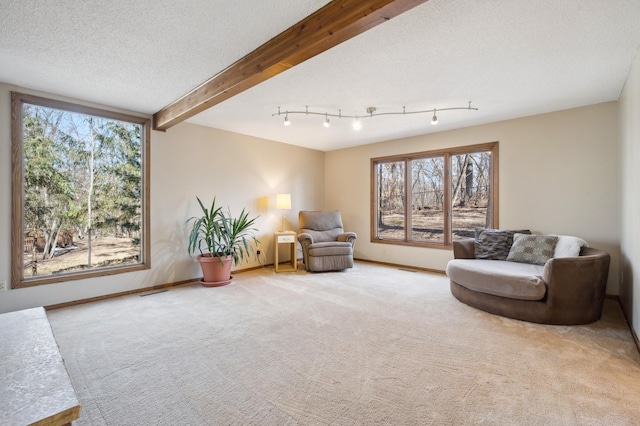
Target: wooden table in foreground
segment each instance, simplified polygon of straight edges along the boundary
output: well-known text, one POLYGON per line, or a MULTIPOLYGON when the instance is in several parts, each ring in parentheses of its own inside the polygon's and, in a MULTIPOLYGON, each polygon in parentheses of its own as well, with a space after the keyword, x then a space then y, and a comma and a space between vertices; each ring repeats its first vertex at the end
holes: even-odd
POLYGON ((79 418, 81 408, 57 345, 44 309, 40 307, 0 315, 0 425, 66 425, 79 418))

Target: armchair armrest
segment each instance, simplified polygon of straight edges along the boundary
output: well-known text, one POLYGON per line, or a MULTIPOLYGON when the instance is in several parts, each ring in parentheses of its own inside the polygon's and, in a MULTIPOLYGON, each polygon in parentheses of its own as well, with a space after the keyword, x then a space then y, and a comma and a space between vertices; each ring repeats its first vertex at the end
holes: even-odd
POLYGON ((610 254, 594 248, 584 247, 579 257, 553 258, 547 261, 545 265, 542 278, 547 284, 547 303, 553 312, 562 317, 563 321, 571 325, 571 318, 581 318, 579 323, 583 323, 582 319, 586 314, 592 322, 599 319, 605 294, 610 260, 610 254))
POLYGON ((312 244, 313 242, 313 238, 311 234, 307 233, 299 233, 297 236, 297 238, 301 245, 304 243, 308 244, 312 244))
POLYGON ((308 254, 310 245, 313 244, 313 236, 308 233, 299 233, 297 237, 300 245, 303 257, 303 261, 306 267, 309 263, 308 254))
POLYGON ((352 247, 355 245, 355 240, 356 242, 357 237, 356 233, 352 232, 346 232, 337 236, 337 241, 343 242, 347 242, 351 243, 352 247))
POLYGON ((475 239, 470 238, 468 239, 464 239, 453 241, 453 250, 455 259, 475 259, 475 239))

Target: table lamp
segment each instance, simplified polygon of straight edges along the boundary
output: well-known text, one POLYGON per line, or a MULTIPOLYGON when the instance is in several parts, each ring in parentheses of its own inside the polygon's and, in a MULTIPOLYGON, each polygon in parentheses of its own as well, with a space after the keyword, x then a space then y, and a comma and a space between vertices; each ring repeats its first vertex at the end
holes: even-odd
POLYGON ((282 211, 282 227, 281 231, 284 232, 286 231, 285 226, 285 214, 284 210, 291 210, 291 194, 276 194, 276 208, 282 211))

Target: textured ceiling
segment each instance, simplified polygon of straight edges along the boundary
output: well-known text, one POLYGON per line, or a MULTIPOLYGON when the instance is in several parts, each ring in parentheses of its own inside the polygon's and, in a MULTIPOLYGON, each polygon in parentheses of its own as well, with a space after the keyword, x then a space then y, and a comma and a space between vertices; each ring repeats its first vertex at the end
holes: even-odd
MULTIPOLYGON (((218 105, 187 121, 320 150, 327 150, 542 113, 618 99, 629 70, 640 46, 640 0, 631 0, 575 0, 432 0, 218 105), (322 116, 290 116, 292 126, 282 126, 283 117, 272 117, 279 105, 283 110, 309 110, 362 116, 371 105, 381 112, 466 106, 469 99, 480 111, 442 111, 438 126, 430 126, 430 114, 380 117, 364 120, 361 131, 353 131, 350 119, 332 119, 330 129, 322 127, 322 116)), ((224 0, 179 2, 163 0, 130 2, 121 0, 107 2, 63 0, 54 2, 0 0, 0 81, 144 113, 154 113, 320 7, 328 1, 224 0)))
POLYGON ((107 1, 85 0, 0 0, 0 81, 149 114, 153 114, 284 30, 326 4, 328 0, 298 0, 291 2, 268 0, 193 0, 187 1, 165 0, 111 0, 107 1))

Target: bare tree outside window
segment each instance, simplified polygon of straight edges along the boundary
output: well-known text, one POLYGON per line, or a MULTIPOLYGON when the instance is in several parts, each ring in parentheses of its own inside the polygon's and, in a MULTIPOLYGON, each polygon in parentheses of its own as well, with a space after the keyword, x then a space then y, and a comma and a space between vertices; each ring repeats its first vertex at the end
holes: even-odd
POLYGON ((442 151, 424 152, 391 157, 372 159, 372 215, 378 219, 372 225, 372 241, 435 247, 450 247, 453 240, 474 236, 475 227, 497 227, 497 162, 498 142, 450 149, 442 151))
POLYGON ((13 244, 14 258, 12 277, 14 287, 41 284, 148 268, 148 169, 146 162, 148 151, 149 124, 147 119, 140 118, 17 93, 12 93, 14 220, 13 244))
POLYGON ((476 227, 484 228, 491 227, 490 203, 491 195, 491 152, 478 152, 467 154, 451 156, 452 184, 452 225, 453 239, 474 237, 476 227))
POLYGON ((411 190, 412 201, 411 210, 412 227, 411 240, 424 242, 431 241, 444 242, 444 170, 445 162, 443 156, 411 160, 412 175, 411 190))
POLYGON ((378 178, 380 182, 378 186, 379 200, 377 216, 378 220, 379 238, 397 239, 404 234, 405 224, 404 209, 405 211, 405 166, 404 162, 394 162, 378 163, 378 178))

